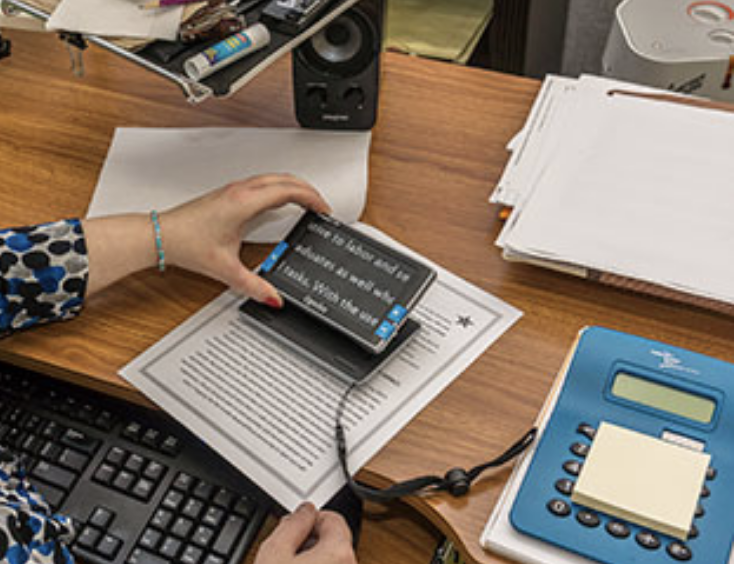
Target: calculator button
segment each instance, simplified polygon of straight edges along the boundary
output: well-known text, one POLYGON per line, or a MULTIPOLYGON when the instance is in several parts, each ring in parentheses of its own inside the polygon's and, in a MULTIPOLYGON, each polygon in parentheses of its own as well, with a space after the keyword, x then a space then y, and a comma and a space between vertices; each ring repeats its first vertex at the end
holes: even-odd
POLYGON ((700 518, 704 516, 705 512, 703 506, 699 503, 696 508, 695 513, 695 518, 700 518))
POLYGON ((620 521, 609 521, 605 528, 609 534, 616 538, 627 538, 630 534, 630 530, 628 526, 624 523, 620 521))
POLYGON ((547 503, 547 507, 550 512, 559 517, 564 517, 568 516, 571 512, 571 506, 566 502, 560 499, 553 499, 547 503))
POLYGON ((698 527, 694 524, 693 523, 689 531, 688 538, 689 539, 694 539, 698 537, 699 535, 699 531, 698 527))
POLYGON ((579 442, 573 444, 570 448, 571 452, 577 456, 584 458, 587 456, 590 449, 589 445, 584 443, 577 443, 579 442))
POLYGON ((710 489, 704 484, 702 487, 700 495, 703 498, 708 498, 710 495, 710 489))
POLYGON ((669 544, 666 549, 668 554, 673 558, 680 561, 687 561, 692 558, 692 554, 690 549, 684 544, 676 541, 669 544))
POLYGON ((577 432, 592 441, 595 437, 596 429, 590 425, 586 423, 582 423, 577 427, 577 432))
POLYGON ((560 479, 556 481, 555 486, 556 490, 560 493, 566 495, 570 495, 573 491, 574 482, 571 480, 563 478, 565 479, 560 479))
POLYGON ((580 472, 582 467, 582 463, 576 460, 568 460, 563 465, 563 469, 569 474, 574 476, 578 476, 580 472))
POLYGON ((660 540, 656 535, 651 532, 647 531, 640 531, 635 537, 638 544, 644 548, 651 550, 655 550, 660 547, 660 540))
POLYGON ((713 480, 715 479, 717 475, 717 471, 716 469, 712 467, 708 467, 706 471, 706 480, 713 480))
POLYGON ((582 510, 577 513, 576 518, 578 522, 587 527, 592 528, 599 526, 600 522, 600 518, 595 512, 586 510, 582 510))

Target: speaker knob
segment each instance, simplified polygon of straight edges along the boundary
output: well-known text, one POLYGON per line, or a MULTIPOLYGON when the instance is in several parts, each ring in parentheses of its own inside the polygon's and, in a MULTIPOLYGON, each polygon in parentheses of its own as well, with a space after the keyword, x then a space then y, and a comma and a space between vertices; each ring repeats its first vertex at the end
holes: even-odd
POLYGON ((327 91, 325 87, 321 86, 312 86, 307 88, 306 92, 306 96, 308 103, 312 106, 318 107, 322 109, 326 107, 327 103, 327 91))
POLYGON ((358 108, 362 108, 364 104, 365 100, 365 94, 361 87, 349 87, 345 92, 343 96, 344 101, 351 107, 358 108))

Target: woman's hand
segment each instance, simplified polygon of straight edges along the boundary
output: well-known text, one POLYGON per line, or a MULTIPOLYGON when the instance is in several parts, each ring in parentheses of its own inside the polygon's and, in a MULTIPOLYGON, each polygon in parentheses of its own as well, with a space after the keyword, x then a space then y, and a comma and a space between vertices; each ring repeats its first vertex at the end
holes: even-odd
POLYGON ((208 276, 223 282, 238 292, 275 307, 281 306, 282 300, 274 287, 245 267, 240 260, 240 248, 246 223, 266 210, 280 207, 289 203, 295 203, 318 212, 329 213, 329 206, 312 186, 292 175, 268 174, 233 183, 162 214, 160 219, 167 259, 170 263, 208 276))
MULTIPOLYGON (((282 305, 282 300, 274 287, 245 267, 240 260, 240 249, 243 233, 247 222, 267 210, 294 203, 321 213, 330 213, 330 207, 314 188, 304 181, 291 175, 279 174, 267 174, 235 182, 160 214, 161 233, 166 263, 188 269, 223 282, 238 292, 275 307, 282 305)), ((133 272, 157 265, 157 258, 153 228, 150 218, 144 214, 130 214, 83 221, 90 263, 87 296, 133 272)))
POLYGON ((317 511, 312 504, 303 504, 293 513, 283 518, 278 526, 266 541, 262 544, 254 564, 358 564, 352 546, 352 537, 351 532, 345 521, 339 514, 329 511, 317 511))

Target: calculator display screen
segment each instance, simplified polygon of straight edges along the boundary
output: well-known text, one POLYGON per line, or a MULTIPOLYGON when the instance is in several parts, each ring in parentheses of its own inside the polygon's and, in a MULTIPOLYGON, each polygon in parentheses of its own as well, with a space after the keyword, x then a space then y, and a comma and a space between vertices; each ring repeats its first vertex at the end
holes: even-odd
POLYGON ((655 382, 628 373, 620 372, 616 376, 611 391, 613 395, 625 399, 650 407, 664 411, 702 423, 706 424, 711 422, 716 406, 713 400, 655 382))

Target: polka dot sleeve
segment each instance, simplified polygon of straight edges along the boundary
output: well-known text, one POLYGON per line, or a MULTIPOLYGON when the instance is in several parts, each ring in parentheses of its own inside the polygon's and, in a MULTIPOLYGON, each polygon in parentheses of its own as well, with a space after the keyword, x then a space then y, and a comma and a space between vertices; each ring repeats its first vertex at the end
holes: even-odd
POLYGON ((75 219, 27 227, 17 228, 0 231, 0 335, 14 330, 26 328, 34 324, 74 317, 81 310, 86 289, 88 273, 88 261, 84 235, 80 221, 75 219))

